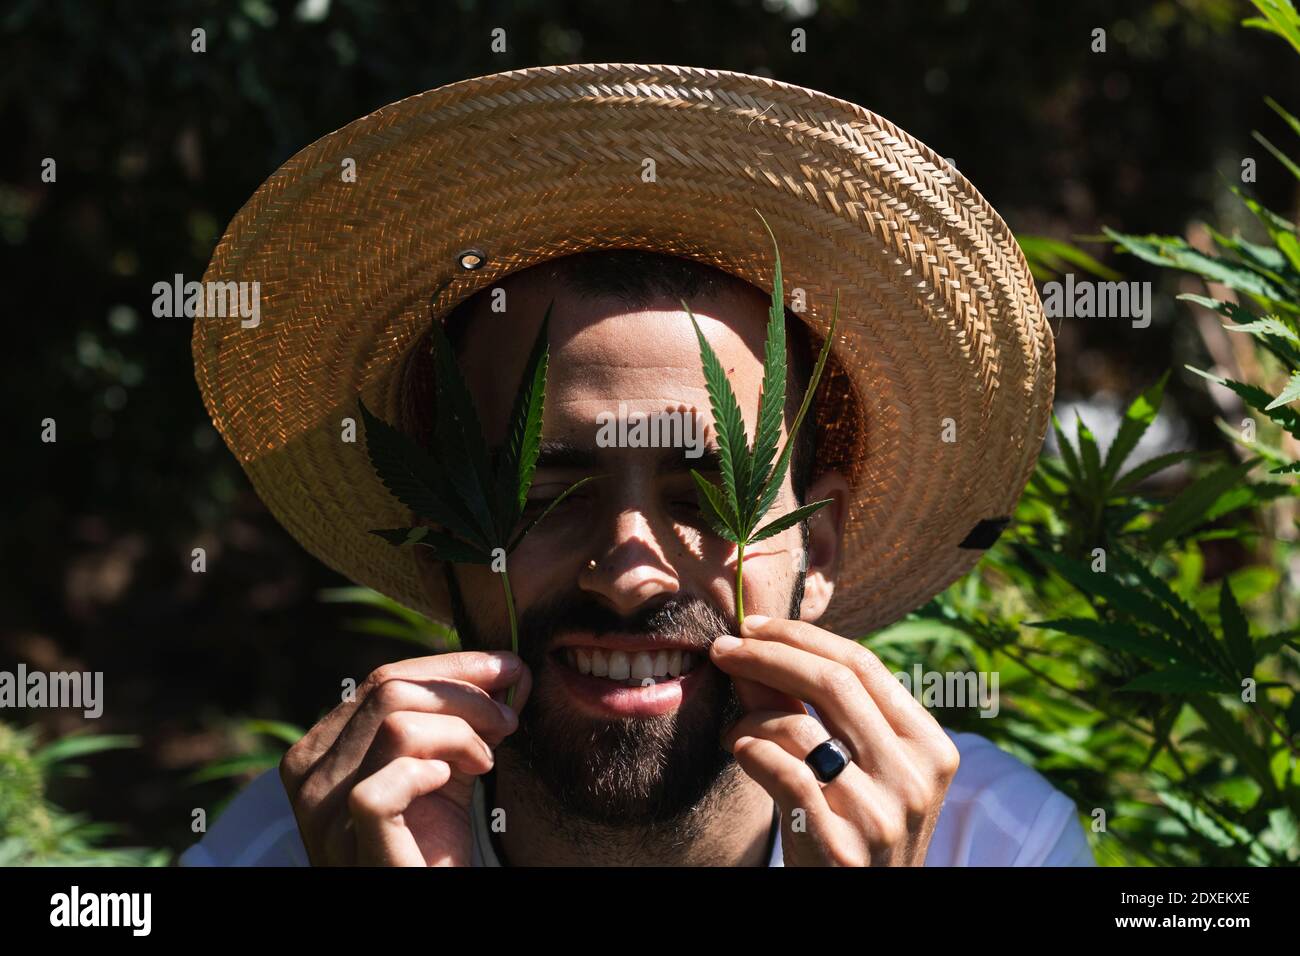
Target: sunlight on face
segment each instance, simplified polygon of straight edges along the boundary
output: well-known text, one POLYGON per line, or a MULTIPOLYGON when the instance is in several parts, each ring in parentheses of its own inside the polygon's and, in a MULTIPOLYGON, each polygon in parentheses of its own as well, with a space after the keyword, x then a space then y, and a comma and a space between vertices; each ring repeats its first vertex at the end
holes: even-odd
MULTIPOLYGON (((541 450, 524 520, 540 515, 573 482, 599 475, 553 509, 509 557, 509 574, 520 621, 520 652, 533 674, 533 688, 516 732, 504 744, 523 770, 545 783, 558 804, 577 817, 613 821, 674 819, 736 771, 730 756, 718 746, 722 729, 740 713, 732 682, 709 663, 708 644, 720 633, 734 630, 735 550, 702 519, 691 469, 716 482, 720 474, 710 408, 695 330, 680 304, 664 300, 634 309, 608 298, 585 298, 527 271, 504 280, 509 307, 505 314, 481 308, 464 331, 460 359, 490 446, 502 444, 525 363, 548 303, 554 300, 549 329, 550 354, 541 450), (614 447, 599 437, 609 416, 656 416, 676 412, 702 424, 704 447, 614 447)), ((702 297, 691 304, 701 328, 723 364, 752 436, 760 397, 768 300, 756 290, 702 297)), ((746 611, 789 616, 803 547, 797 526, 767 540, 745 556, 746 611)), ((499 575, 486 566, 457 566, 453 582, 464 608, 459 625, 467 648, 510 646, 499 575)), ((788 473, 772 516, 795 507, 788 473)))
MULTIPOLYGON (((529 496, 533 516, 576 480, 593 475, 605 476, 585 486, 550 513, 511 556, 512 584, 522 607, 553 590, 571 588, 590 559, 598 560, 603 574, 582 584, 595 596, 625 615, 658 595, 691 592, 729 610, 734 586, 734 547, 714 534, 700 515, 691 468, 716 481, 718 476, 710 406, 694 329, 680 305, 666 300, 632 310, 614 300, 582 298, 547 280, 523 273, 505 281, 510 309, 504 314, 481 309, 466 330, 460 359, 492 445, 503 441, 515 391, 540 320, 553 298, 542 455, 529 496), (622 412, 651 416, 680 409, 701 416, 710 453, 693 460, 680 448, 607 448, 597 444, 600 417, 622 412)), ((730 292, 691 303, 696 318, 727 372, 752 438, 761 389, 763 347, 768 301, 755 289, 751 296, 730 292)), ((747 608, 756 613, 785 614, 801 538, 796 527, 776 536, 746 554, 747 608)), ((772 516, 795 506, 788 474, 772 516)))

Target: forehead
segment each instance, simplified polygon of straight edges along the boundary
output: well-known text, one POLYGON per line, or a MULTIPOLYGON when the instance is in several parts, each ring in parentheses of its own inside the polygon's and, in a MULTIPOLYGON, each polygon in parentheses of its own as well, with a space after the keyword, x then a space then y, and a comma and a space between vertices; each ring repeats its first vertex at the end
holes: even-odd
MULTIPOLYGON (((602 411, 616 411, 621 401, 631 410, 653 411, 680 404, 697 407, 708 419, 709 405, 696 334, 680 302, 664 297, 633 307, 613 297, 583 295, 544 275, 526 273, 506 278, 498 286, 506 291, 506 311, 491 312, 486 295, 468 321, 460 344, 460 361, 491 442, 502 438, 526 361, 548 305, 552 303, 548 337, 550 344, 545 416, 548 432, 570 432, 602 411)), ((756 288, 736 288, 696 297, 688 304, 722 364, 748 421, 758 402, 768 301, 756 288)))

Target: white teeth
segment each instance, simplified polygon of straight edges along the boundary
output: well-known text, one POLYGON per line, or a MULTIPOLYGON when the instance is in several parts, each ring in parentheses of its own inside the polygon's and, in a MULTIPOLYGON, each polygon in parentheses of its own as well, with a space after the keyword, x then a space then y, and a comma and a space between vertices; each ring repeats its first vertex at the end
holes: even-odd
POLYGON ((570 647, 564 649, 564 658, 570 666, 582 674, 618 681, 628 681, 631 686, 642 685, 659 680, 675 679, 689 673, 699 664, 694 654, 679 648, 629 652, 618 650, 609 651, 592 647, 570 647))
POLYGON ((629 678, 630 674, 630 663, 628 655, 625 652, 616 650, 610 654, 609 661, 608 677, 613 680, 625 680, 629 678))
POLYGON ((653 670, 654 677, 665 677, 668 673, 668 651, 661 649, 654 655, 653 670))
POLYGON ((635 680, 642 680, 654 677, 654 659, 650 653, 644 652, 637 652, 631 659, 631 666, 630 677, 635 680))

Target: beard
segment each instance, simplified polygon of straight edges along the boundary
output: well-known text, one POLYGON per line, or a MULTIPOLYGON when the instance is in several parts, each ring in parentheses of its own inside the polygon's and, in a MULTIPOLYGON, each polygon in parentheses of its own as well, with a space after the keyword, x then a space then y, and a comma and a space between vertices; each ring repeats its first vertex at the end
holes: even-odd
MULTIPOLYGON (((554 639, 567 632, 612 633, 668 637, 702 654, 706 663, 712 639, 723 633, 737 634, 734 617, 693 596, 675 597, 625 618, 576 589, 529 609, 519 619, 519 654, 531 671, 534 683, 517 728, 501 745, 511 765, 540 786, 548 798, 549 816, 557 827, 571 829, 577 821, 618 830, 670 831, 675 840, 689 840, 696 810, 706 801, 718 801, 740 783, 741 774, 732 755, 721 747, 720 736, 744 712, 730 678, 707 662, 693 693, 674 712, 646 718, 594 719, 569 705, 557 669, 564 666, 551 655, 554 639)), ((481 650, 509 647, 509 633, 481 634, 466 608, 453 571, 445 565, 454 621, 465 648, 481 650)), ((795 615, 802 599, 804 575, 799 573, 791 602, 795 615)))

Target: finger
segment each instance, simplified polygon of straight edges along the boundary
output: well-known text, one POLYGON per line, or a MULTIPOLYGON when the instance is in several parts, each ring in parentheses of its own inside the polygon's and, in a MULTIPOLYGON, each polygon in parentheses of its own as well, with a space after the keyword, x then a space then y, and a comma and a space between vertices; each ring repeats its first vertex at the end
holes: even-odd
POLYGON ((733 752, 737 762, 745 772, 764 788, 784 811, 800 808, 806 811, 811 819, 815 815, 829 816, 831 812, 822 793, 821 786, 808 766, 773 741, 762 738, 741 735, 733 744, 733 752))
POLYGON ((355 772, 366 752, 371 748, 375 735, 385 718, 396 712, 407 711, 454 715, 466 721, 493 746, 518 727, 518 718, 513 710, 490 698, 485 690, 473 684, 450 680, 419 681, 391 679, 371 692, 339 735, 335 743, 319 762, 316 773, 336 781, 355 772))
POLYGON ((349 794, 348 807, 355 826, 358 848, 358 862, 364 865, 424 865, 425 861, 411 832, 400 817, 414 800, 439 789, 450 779, 451 768, 445 761, 400 757, 356 785, 349 794))
MULTIPOLYGON (((812 751, 829 739, 826 728, 811 715, 798 715, 770 711, 749 714, 742 718, 722 737, 724 748, 730 750, 737 739, 748 736, 769 740, 779 745, 795 759, 805 762, 812 751)), ((823 795, 833 812, 843 819, 875 823, 878 817, 870 808, 876 806, 891 806, 895 801, 885 792, 882 784, 865 773, 856 762, 851 761, 831 782, 821 784, 823 795)))
POLYGON ((394 712, 408 710, 437 714, 452 714, 465 720, 494 745, 517 728, 518 718, 513 710, 494 700, 484 690, 473 684, 450 680, 411 681, 405 680, 391 680, 371 694, 339 736, 340 747, 348 747, 354 735, 362 750, 368 749, 375 733, 385 717, 394 712))
POLYGON ((805 713, 806 710, 802 702, 789 695, 755 681, 733 677, 732 680, 740 703, 743 709, 748 712, 764 710, 777 711, 786 711, 792 713, 805 713))
POLYGON ((338 811, 356 779, 358 770, 384 718, 398 711, 453 714, 467 721, 493 746, 517 728, 517 718, 513 712, 488 698, 486 691, 476 685, 452 680, 415 681, 392 678, 370 692, 328 751, 316 762, 291 798, 299 813, 299 822, 312 835, 338 811))
POLYGON ((734 752, 738 765, 773 797, 779 809, 782 822, 784 852, 798 854, 797 843, 810 839, 823 859, 847 858, 851 849, 860 845, 860 839, 829 805, 821 787, 809 767, 775 742, 761 738, 741 736, 734 742, 734 752), (799 833, 795 833, 793 823, 800 819, 799 833))
POLYGON ((489 691, 509 685, 523 669, 522 659, 508 651, 479 652, 475 651, 462 651, 401 660, 386 664, 372 672, 363 684, 361 689, 372 689, 391 679, 417 680, 438 678, 465 681, 489 691))
POLYGON ((853 671, 896 733, 908 737, 923 737, 931 735, 939 725, 936 719, 903 686, 878 656, 857 642, 839 636, 807 622, 750 615, 744 619, 741 636, 767 640, 775 640, 837 662, 853 671))
POLYGON ((853 670, 895 735, 872 739, 878 745, 869 756, 864 750, 855 755, 872 780, 886 788, 881 793, 888 799, 899 798, 910 816, 930 807, 936 797, 941 800, 960 763, 960 755, 948 734, 929 711, 892 674, 878 656, 866 648, 809 623, 748 616, 742 629, 764 639, 777 640, 836 660, 853 670))
POLYGON ((732 680, 742 707, 746 712, 761 711, 783 711, 791 713, 807 713, 803 703, 791 696, 752 680, 732 677, 732 680))
POLYGON ((781 745, 793 755, 803 759, 816 747, 829 738, 826 728, 809 714, 793 714, 781 711, 754 711, 742 717, 722 735, 722 747, 730 751, 735 740, 743 736, 759 737, 771 740, 781 745))
POLYGON ((397 711, 386 716, 378 728, 371 746, 361 763, 357 776, 364 779, 377 772, 384 766, 403 757, 443 760, 461 772, 471 775, 480 775, 489 771, 495 762, 492 750, 467 721, 457 716, 445 714, 431 714, 412 711, 397 711))
POLYGON ((490 691, 491 698, 502 706, 512 711, 517 715, 521 713, 530 695, 532 683, 531 670, 525 665, 520 668, 517 677, 513 684, 507 684, 490 691), (512 704, 507 704, 507 697, 512 686, 514 690, 514 699, 512 704))
POLYGON ((897 737, 853 671, 839 663, 777 641, 736 637, 737 644, 716 639, 711 647, 713 663, 726 673, 760 682, 810 702, 832 734, 849 744, 853 756, 867 771, 888 767, 902 757, 897 737))
MULTIPOLYGON (((290 748, 281 763, 281 776, 286 790, 292 799, 319 759, 333 747, 339 735, 357 710, 375 690, 392 680, 432 680, 444 678, 472 684, 490 692, 519 680, 526 668, 516 655, 503 651, 494 653, 476 652, 455 652, 396 661, 382 666, 371 673, 357 689, 356 700, 340 703, 314 725, 307 734, 290 748)), ((522 698, 518 690, 515 697, 522 698)))

